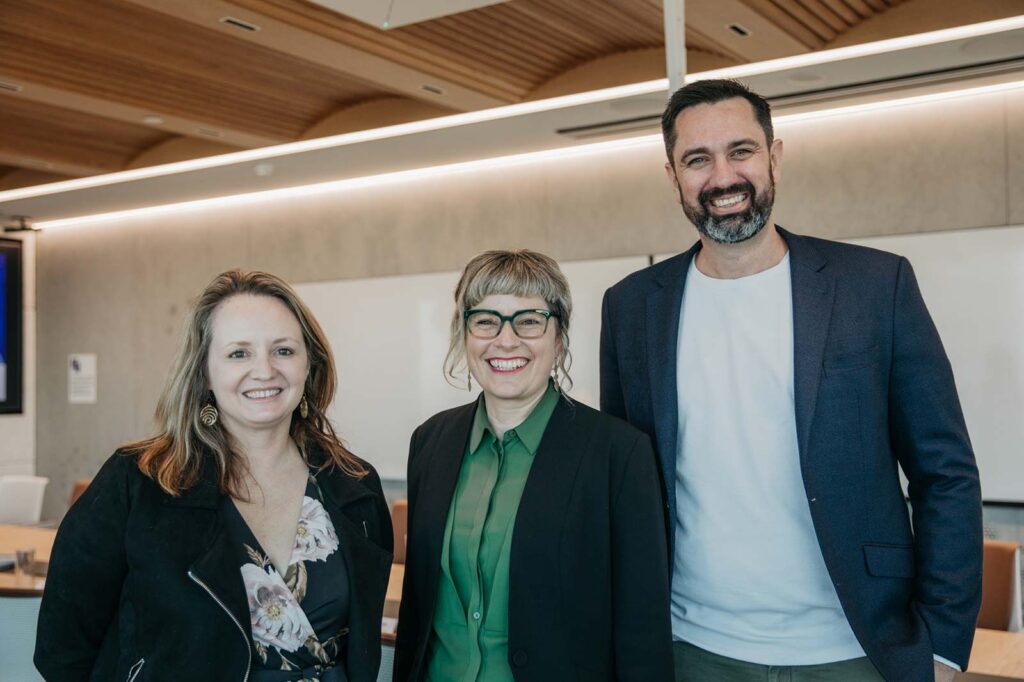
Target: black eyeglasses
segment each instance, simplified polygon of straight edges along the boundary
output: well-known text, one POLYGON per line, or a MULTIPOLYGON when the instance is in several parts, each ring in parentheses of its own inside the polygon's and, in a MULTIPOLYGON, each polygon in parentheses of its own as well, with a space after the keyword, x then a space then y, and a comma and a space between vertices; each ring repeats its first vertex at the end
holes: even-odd
POLYGON ((548 310, 534 309, 526 309, 517 311, 510 316, 502 315, 499 311, 483 309, 472 309, 464 311, 463 316, 467 331, 476 338, 489 339, 496 338, 500 334, 505 322, 509 322, 515 334, 520 338, 529 339, 542 337, 546 332, 549 319, 558 316, 548 310))

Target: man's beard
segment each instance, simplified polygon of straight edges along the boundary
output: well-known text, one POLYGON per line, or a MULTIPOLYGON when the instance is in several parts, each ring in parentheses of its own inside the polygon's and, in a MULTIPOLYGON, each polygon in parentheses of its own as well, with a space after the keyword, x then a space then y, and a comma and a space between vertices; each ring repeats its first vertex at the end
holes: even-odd
POLYGON ((706 190, 699 195, 697 205, 691 205, 684 201, 683 206, 684 213, 700 233, 718 243, 731 244, 746 241, 760 232, 766 224, 771 213, 774 201, 774 182, 770 175, 764 194, 758 194, 750 182, 736 183, 728 188, 706 190), (710 210, 710 203, 713 199, 745 192, 750 197, 750 207, 744 212, 723 216, 713 216, 710 210))

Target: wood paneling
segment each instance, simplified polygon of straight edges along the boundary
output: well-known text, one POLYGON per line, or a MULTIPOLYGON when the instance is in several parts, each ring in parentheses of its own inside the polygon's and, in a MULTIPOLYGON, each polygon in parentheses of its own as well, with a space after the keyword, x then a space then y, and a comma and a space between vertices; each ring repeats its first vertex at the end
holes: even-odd
POLYGON ((0 95, 0 128, 4 133, 0 140, 0 153, 5 163, 26 167, 83 175, 120 170, 123 166, 139 149, 148 147, 166 138, 167 134, 141 125, 135 126, 35 103, 13 95, 0 95))
POLYGON ((341 71, 332 71, 240 40, 117 0, 0 0, 0 46, 0 72, 16 81, 20 78, 151 109, 154 113, 198 117, 214 126, 221 124, 284 139, 293 139, 325 114, 344 104, 376 93, 341 71))

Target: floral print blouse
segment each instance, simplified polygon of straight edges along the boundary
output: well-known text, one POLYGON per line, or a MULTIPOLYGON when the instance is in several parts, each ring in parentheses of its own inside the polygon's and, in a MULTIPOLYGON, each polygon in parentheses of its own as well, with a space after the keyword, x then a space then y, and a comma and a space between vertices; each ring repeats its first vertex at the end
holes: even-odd
POLYGON ((253 662, 251 679, 255 682, 346 682, 344 668, 345 636, 348 632, 349 590, 347 569, 334 526, 325 508, 315 478, 311 475, 307 483, 290 560, 284 576, 280 575, 234 504, 227 499, 227 517, 230 531, 239 548, 240 571, 246 591, 251 619, 253 662))

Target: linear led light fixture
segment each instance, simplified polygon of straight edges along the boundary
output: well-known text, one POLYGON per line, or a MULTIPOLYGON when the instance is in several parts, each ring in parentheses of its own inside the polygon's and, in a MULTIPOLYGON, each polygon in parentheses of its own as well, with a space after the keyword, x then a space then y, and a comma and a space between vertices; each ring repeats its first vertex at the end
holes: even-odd
POLYGON ((464 113, 384 127, 218 155, 214 156, 95 176, 0 192, 0 202, 10 201, 138 180, 253 161, 257 161, 322 149, 349 145, 483 122, 602 101, 614 100, 631 96, 663 92, 667 86, 666 78, 650 81, 464 113))
MULTIPOLYGON (((300 186, 203 199, 78 217, 36 222, 34 228, 44 230, 54 230, 109 223, 132 218, 145 218, 210 208, 222 209, 246 204, 310 196, 468 172, 536 163, 554 159, 566 159, 626 149, 635 149, 648 146, 660 146, 663 142, 660 133, 636 137, 595 143, 394 172, 300 186)), ((989 94, 1024 88, 1024 80, 965 88, 952 91, 915 95, 889 100, 828 108, 821 110, 780 115, 773 118, 774 124, 783 124, 821 118, 862 113, 869 111, 989 94)))
MULTIPOLYGON (((633 96, 667 92, 668 79, 658 79, 650 81, 435 118, 426 120, 202 158, 0 192, 0 202, 10 201, 246 162, 270 159, 280 156, 413 134, 633 96)), ((771 60, 687 75, 686 82, 710 78, 739 78, 877 54, 1010 30, 1024 28, 1024 15, 869 43, 771 60)))

